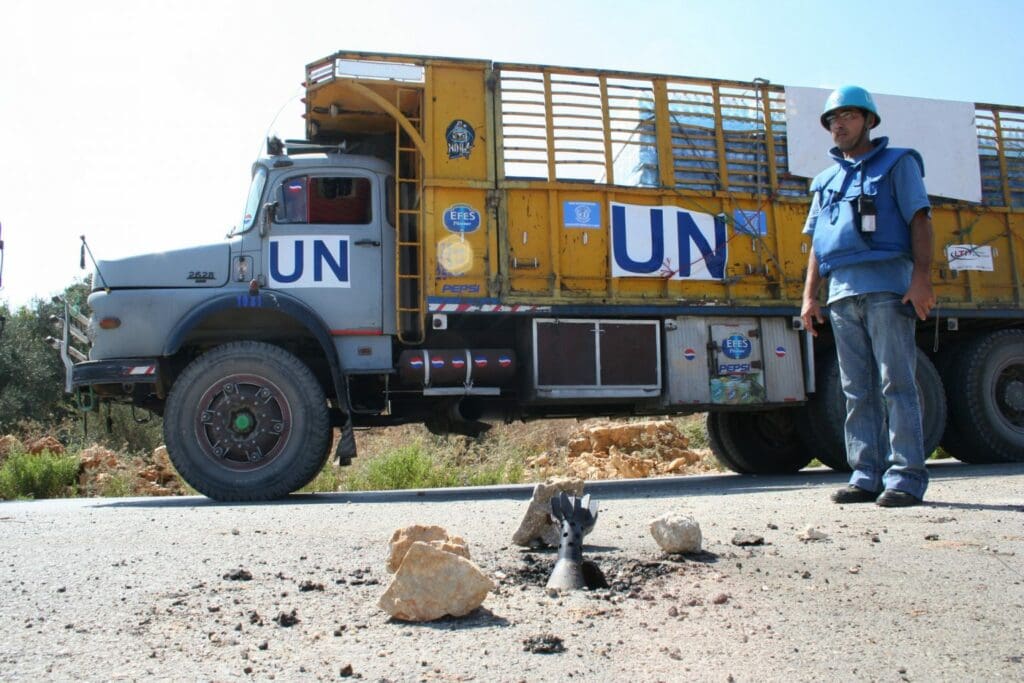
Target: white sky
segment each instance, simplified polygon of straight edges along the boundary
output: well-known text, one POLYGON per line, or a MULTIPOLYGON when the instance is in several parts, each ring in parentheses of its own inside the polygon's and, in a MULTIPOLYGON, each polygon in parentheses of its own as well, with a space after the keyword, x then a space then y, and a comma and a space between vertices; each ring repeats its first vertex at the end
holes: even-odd
POLYGON ((747 80, 760 77, 785 85, 828 87, 852 81, 878 93, 1022 105, 1024 46, 1018 32, 1024 24, 1024 3, 1017 0, 891 0, 887 3, 717 0, 633 1, 521 0, 505 2, 303 0, 295 2, 192 0, 119 2, 99 0, 4 0, 0 15, 0 219, 6 250, 0 299, 15 307, 58 292, 78 276, 78 236, 85 233, 96 256, 111 257, 217 241, 239 220, 252 163, 269 128, 283 137, 302 137, 300 94, 305 65, 339 50, 413 53, 747 80))

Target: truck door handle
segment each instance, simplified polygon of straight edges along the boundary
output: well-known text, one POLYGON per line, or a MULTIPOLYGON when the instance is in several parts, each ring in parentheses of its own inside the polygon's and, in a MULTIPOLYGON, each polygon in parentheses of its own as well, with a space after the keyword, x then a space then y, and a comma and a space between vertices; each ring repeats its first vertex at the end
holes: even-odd
POLYGON ((357 240, 354 244, 357 246, 370 246, 377 247, 381 246, 380 241, 368 239, 357 240))

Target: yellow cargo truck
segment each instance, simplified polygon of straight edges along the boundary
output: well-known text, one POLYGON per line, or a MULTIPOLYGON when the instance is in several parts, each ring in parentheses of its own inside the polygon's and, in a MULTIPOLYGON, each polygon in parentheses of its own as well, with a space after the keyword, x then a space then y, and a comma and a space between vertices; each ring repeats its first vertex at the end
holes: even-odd
MULTIPOLYGON (((329 451, 331 428, 423 421, 433 430, 478 434, 487 418, 708 413, 708 433, 717 458, 737 472, 794 472, 814 458, 843 469, 843 406, 829 330, 812 342, 798 318, 810 240, 801 233, 808 208, 808 177, 825 167, 831 142, 817 120, 825 94, 771 84, 419 56, 339 52, 306 67, 306 141, 270 141, 267 157, 257 162, 242 224, 223 253, 189 250, 188 287, 158 273, 156 261, 101 261, 96 274, 90 360, 69 365, 69 387, 163 411, 170 457, 194 487, 219 499, 270 498, 298 488, 315 475, 329 451)), ((936 232, 933 277, 939 307, 919 328, 918 386, 924 400, 926 443, 968 461, 1024 461, 1024 108, 880 97, 887 127, 902 121, 943 142, 935 151, 923 148, 936 232)), ((348 438, 337 451, 343 462, 352 455, 348 438)))

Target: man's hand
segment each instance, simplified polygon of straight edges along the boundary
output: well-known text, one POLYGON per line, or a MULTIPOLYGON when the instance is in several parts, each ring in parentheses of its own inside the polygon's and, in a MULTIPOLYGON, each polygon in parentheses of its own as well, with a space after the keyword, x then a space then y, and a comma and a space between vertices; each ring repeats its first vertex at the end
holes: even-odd
POLYGON ((818 336, 818 332, 814 327, 814 321, 821 325, 825 322, 820 305, 816 298, 809 298, 805 296, 803 302, 800 316, 804 327, 814 337, 818 336))
POLYGON ((825 321, 817 298, 817 294, 822 282, 815 252, 811 249, 809 254, 807 271, 803 295, 803 301, 800 316, 804 327, 813 337, 817 337, 818 333, 814 328, 814 320, 823 325, 825 321))
POLYGON ((927 273, 919 274, 915 271, 915 273, 912 277, 910 286, 902 298, 904 304, 911 302, 919 319, 924 321, 935 304, 936 301, 930 279, 927 273))

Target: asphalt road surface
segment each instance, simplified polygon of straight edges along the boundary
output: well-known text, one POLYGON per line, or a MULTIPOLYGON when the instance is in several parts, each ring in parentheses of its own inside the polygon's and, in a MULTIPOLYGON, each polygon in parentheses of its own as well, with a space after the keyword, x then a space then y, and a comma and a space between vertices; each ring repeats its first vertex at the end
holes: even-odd
POLYGON ((945 461, 934 465, 926 506, 886 510, 870 504, 835 506, 827 495, 845 479, 825 469, 788 477, 703 476, 597 483, 586 488, 600 504, 600 518, 584 549, 609 578, 610 589, 550 595, 543 588, 556 554, 510 545, 532 487, 295 496, 271 505, 220 505, 202 498, 88 499, 0 503, 0 680, 79 679, 276 680, 520 680, 903 681, 1024 680, 1024 465, 972 466, 945 461), (392 620, 375 605, 389 580, 383 561, 391 531, 411 523, 439 524, 467 539, 474 561, 499 584, 482 608, 463 618, 414 625, 392 620), (704 553, 685 557, 664 556, 648 533, 648 519, 674 509, 692 514, 703 526, 704 553), (737 533, 763 537, 764 545, 734 545, 737 533), (828 537, 806 542, 797 536, 811 525, 828 537))

